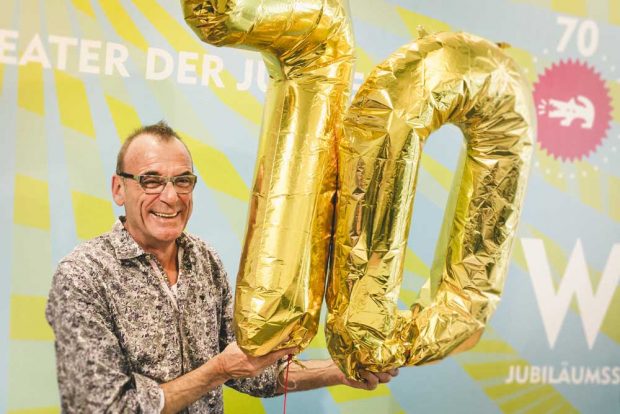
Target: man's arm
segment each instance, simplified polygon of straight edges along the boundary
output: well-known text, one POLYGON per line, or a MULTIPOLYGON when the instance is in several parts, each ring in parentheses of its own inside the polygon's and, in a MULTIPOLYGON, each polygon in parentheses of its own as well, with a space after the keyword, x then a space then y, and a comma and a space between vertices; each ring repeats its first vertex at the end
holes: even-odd
MULTIPOLYGON (((273 352, 262 357, 252 357, 248 356, 240 350, 236 343, 232 343, 220 354, 197 369, 174 380, 159 386, 164 390, 165 398, 164 414, 174 413, 179 411, 200 398, 210 390, 231 379, 237 379, 253 377, 260 374, 264 369, 290 353, 294 353, 295 349, 285 349, 273 352)), ((360 374, 365 381, 360 382, 347 379, 332 360, 311 360, 302 362, 303 367, 293 363, 289 366, 288 385, 288 391, 293 392, 310 390, 333 385, 344 385, 367 390, 373 390, 381 383, 386 383, 399 374, 397 368, 384 373, 376 373, 364 372, 360 374)), ((284 393, 285 369, 279 375, 277 394, 284 393)))
POLYGON ((227 346, 223 352, 196 369, 178 378, 160 386, 164 392, 165 404, 162 413, 176 413, 200 398, 208 392, 229 380, 253 377, 260 374, 263 370, 288 354, 296 352, 294 348, 284 349, 276 351, 261 357, 251 357, 242 352, 235 342, 227 346))
MULTIPOLYGON (((288 391, 291 392, 310 390, 327 386, 340 385, 345 385, 356 388, 368 390, 374 390, 380 383, 387 383, 394 377, 398 375, 398 369, 393 369, 383 373, 374 373, 365 371, 360 374, 364 381, 356 381, 348 379, 340 370, 332 360, 312 360, 308 361, 301 361, 302 366, 295 363, 290 363, 288 377, 288 391)), ((286 380, 286 368, 280 374, 278 380, 278 393, 284 392, 284 384, 286 380)))
POLYGON ((91 269, 83 263, 65 261, 60 264, 55 274, 47 309, 47 317, 55 332, 58 373, 58 380, 64 412, 157 412, 160 406, 162 389, 164 394, 164 412, 177 412, 199 399, 208 392, 229 380, 255 376, 287 354, 296 352, 294 348, 281 350, 258 358, 246 356, 233 341, 223 352, 196 369, 178 378, 163 384, 143 375, 132 372, 121 347, 104 297, 88 275, 91 269))
POLYGON ((84 263, 69 260, 61 262, 54 276, 46 312, 47 318, 54 331, 59 387, 63 412, 154 412, 159 408, 160 394, 158 383, 149 377, 131 372, 128 361, 120 346, 104 295, 90 276, 94 270, 84 263))

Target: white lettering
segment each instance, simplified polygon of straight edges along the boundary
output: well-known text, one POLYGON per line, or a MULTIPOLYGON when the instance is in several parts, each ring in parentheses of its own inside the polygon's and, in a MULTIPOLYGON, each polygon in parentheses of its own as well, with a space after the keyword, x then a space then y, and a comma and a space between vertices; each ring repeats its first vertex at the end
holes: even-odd
POLYGON ((598 25, 592 20, 584 20, 579 26, 577 37, 577 46, 579 51, 583 56, 588 57, 592 56, 596 51, 598 47, 599 36, 599 32, 598 25))
POLYGON ((99 58, 99 54, 95 51, 101 48, 102 42, 94 40, 82 39, 80 43, 80 50, 78 66, 79 71, 84 73, 97 74, 99 73, 99 67, 94 65, 97 65, 99 58))
POLYGON ((588 385, 592 384, 599 385, 616 385, 620 383, 620 366, 587 367, 581 366, 571 366, 564 360, 561 367, 546 365, 541 366, 535 365, 510 365, 508 375, 504 382, 506 384, 547 384, 588 385), (556 368, 560 375, 555 376, 556 368))
POLYGON ((203 59, 202 72, 202 81, 201 79, 203 85, 209 85, 210 79, 212 79, 217 87, 222 88, 225 86, 221 79, 219 74, 223 69, 224 65, 222 60, 219 56, 211 55, 204 55, 203 59))
POLYGON ((559 380, 558 378, 554 377, 554 367, 550 367, 549 370, 549 384, 557 384, 559 380))
POLYGON ((515 377, 516 383, 521 384, 523 384, 527 382, 528 378, 529 366, 516 366, 515 377))
POLYGON ((67 53, 69 46, 78 46, 78 39, 69 37, 50 35, 48 38, 48 43, 57 45, 56 62, 56 68, 60 70, 65 70, 67 63, 67 53))
POLYGON ((177 76, 177 81, 182 84, 196 84, 197 82, 196 73, 197 69, 196 64, 189 63, 190 59, 195 61, 199 58, 197 53, 181 51, 178 56, 179 56, 179 60, 177 76), (192 74, 195 76, 190 76, 192 74))
POLYGON ((257 79, 259 88, 263 93, 265 93, 267 89, 268 80, 268 76, 267 72, 266 67, 263 61, 259 61, 257 65, 258 69, 257 79))
POLYGON ((578 19, 570 17, 562 16, 557 16, 556 21, 559 24, 565 26, 565 29, 559 42, 556 48, 557 52, 563 52, 566 48, 571 38, 573 33, 577 26, 578 19))
POLYGON ((586 369, 585 379, 585 383, 588 384, 598 384, 600 380, 599 377, 599 369, 597 368, 590 369, 592 368, 588 367, 586 369))
POLYGON ((147 52, 146 75, 145 73, 146 79, 153 80, 162 80, 168 78, 172 73, 174 69, 174 62, 172 56, 165 50, 157 48, 149 48, 147 52), (158 61, 163 62, 163 67, 160 71, 156 69, 158 61))
POLYGON ((607 366, 606 366, 601 369, 601 381, 600 383, 604 385, 608 385, 610 383, 611 379, 610 375, 611 373, 611 367, 607 366))
POLYGON ((522 243, 536 298, 550 347, 553 348, 569 307, 573 295, 575 295, 579 306, 582 323, 588 345, 592 349, 600 328, 617 286, 620 279, 620 244, 615 244, 612 248, 595 295, 590 279, 581 241, 578 239, 569 259, 565 272, 556 295, 554 291, 551 273, 543 242, 539 239, 522 238, 522 243))
POLYGON ((16 51, 17 47, 18 32, 16 31, 0 29, 0 63, 9 64, 16 64, 17 60, 16 56, 8 56, 5 52, 12 52, 16 51), (10 42, 11 38, 15 42, 10 42))
POLYGON ((49 59, 43 47, 39 34, 35 34, 29 43, 25 50, 21 56, 19 61, 19 65, 25 65, 29 63, 37 63, 41 64, 45 68, 49 68, 51 67, 49 59))
POLYGON ((563 383, 569 384, 570 382, 570 377, 568 368, 566 363, 564 362, 560 372, 560 375, 558 381, 560 384, 563 383))
POLYGON ((515 378, 515 365, 510 365, 509 370, 509 374, 507 378, 506 378, 504 382, 507 384, 510 384, 514 382, 515 378))
POLYGON ((127 59, 129 54, 127 49, 124 45, 112 42, 106 44, 105 75, 111 75, 114 73, 114 69, 123 77, 129 77, 129 74, 127 70, 124 65, 124 63, 127 59))
POLYGON ((245 60, 244 71, 244 79, 242 83, 238 83, 236 84, 237 90, 242 91, 248 90, 250 87, 252 82, 253 66, 254 60, 252 59, 247 59, 245 60))
MULTIPOLYGON (((78 72, 99 75, 130 77, 128 66, 130 51, 124 44, 112 42, 55 35, 49 35, 46 40, 38 33, 34 34, 22 52, 19 49, 20 32, 11 30, 0 29, 0 64, 15 64, 24 65, 35 63, 46 69, 54 68, 62 71, 72 64, 78 66, 74 69, 78 72)), ((219 88, 225 87, 221 74, 224 69, 224 62, 220 56, 187 51, 178 51, 178 67, 175 56, 164 49, 150 47, 147 51, 145 74, 147 80, 165 80, 176 74, 177 83, 194 85, 200 83, 207 86, 214 85, 219 88)), ((246 60, 246 78, 244 84, 238 83, 237 87, 241 90, 250 89, 254 74, 258 72, 258 84, 262 91, 266 90, 266 74, 264 66, 260 64, 255 66, 253 60, 246 60)))
POLYGON ((571 367, 571 382, 574 384, 580 384, 583 382, 584 376, 584 367, 571 367), (578 368, 578 376, 576 372, 578 368))

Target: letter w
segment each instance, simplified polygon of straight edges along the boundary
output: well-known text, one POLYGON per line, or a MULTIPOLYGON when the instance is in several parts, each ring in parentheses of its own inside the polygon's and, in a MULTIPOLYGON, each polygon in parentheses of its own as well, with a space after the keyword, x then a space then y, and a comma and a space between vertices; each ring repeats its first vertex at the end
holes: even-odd
POLYGON ((550 347, 553 349, 573 295, 575 293, 588 346, 592 349, 602 323, 620 279, 620 244, 615 244, 612 248, 595 295, 594 294, 581 241, 578 238, 571 254, 563 277, 559 284, 559 288, 556 294, 553 284, 551 273, 543 242, 541 239, 523 238, 521 240, 540 312, 550 347))

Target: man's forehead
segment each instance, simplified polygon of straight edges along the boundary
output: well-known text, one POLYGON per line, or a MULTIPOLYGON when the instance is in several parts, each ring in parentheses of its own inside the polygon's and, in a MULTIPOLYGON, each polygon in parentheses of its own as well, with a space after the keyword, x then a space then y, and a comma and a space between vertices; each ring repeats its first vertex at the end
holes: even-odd
POLYGON ((187 149, 183 143, 174 137, 165 140, 157 136, 149 134, 142 134, 134 139, 127 149, 124 159, 125 165, 171 163, 183 165, 191 168, 191 157, 187 149))

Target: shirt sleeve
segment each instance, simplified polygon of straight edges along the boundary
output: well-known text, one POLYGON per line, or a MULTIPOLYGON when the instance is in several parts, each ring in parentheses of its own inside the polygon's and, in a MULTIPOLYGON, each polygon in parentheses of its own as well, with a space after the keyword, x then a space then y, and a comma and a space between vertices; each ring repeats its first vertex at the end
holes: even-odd
MULTIPOLYGON (((219 342, 220 352, 224 350, 226 346, 235 340, 235 336, 233 322, 233 300, 228 278, 218 254, 210 249, 211 267, 214 279, 220 283, 222 304, 220 319, 221 323, 220 327, 219 342)), ((246 394, 258 397, 270 397, 278 395, 276 391, 278 386, 277 381, 279 373, 279 362, 265 369, 260 375, 254 377, 227 381, 226 385, 246 394)))
POLYGON ((68 413, 87 412, 91 413, 110 412, 145 413, 158 413, 161 397, 159 384, 155 380, 131 371, 114 330, 114 323, 111 319, 109 309, 101 288, 97 286, 95 270, 83 264, 72 261, 64 261, 59 266, 54 276, 46 311, 46 316, 55 334, 55 343, 59 389, 61 399, 62 411, 68 413))

